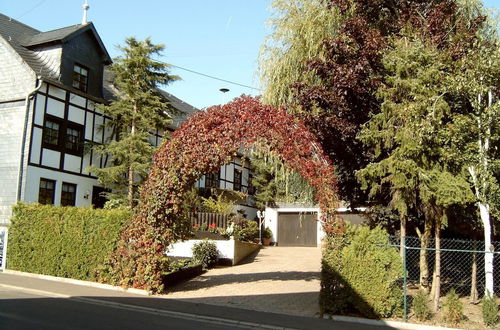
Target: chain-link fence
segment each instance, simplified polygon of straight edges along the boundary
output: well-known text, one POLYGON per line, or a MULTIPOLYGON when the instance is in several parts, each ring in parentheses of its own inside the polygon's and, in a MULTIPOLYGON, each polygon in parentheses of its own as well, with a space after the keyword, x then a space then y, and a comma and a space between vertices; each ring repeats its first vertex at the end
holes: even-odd
MULTIPOLYGON (((449 290, 454 289, 461 297, 470 296, 477 300, 482 297, 485 291, 485 253, 493 253, 493 276, 494 292, 498 297, 500 293, 500 251, 500 242, 493 242, 488 252, 484 252, 484 241, 449 239, 442 238, 440 247, 441 257, 440 277, 441 281, 441 296, 445 295, 449 290)), ((434 239, 428 239, 425 245, 419 237, 406 237, 401 245, 400 237, 390 236, 391 246, 400 250, 403 244, 402 258, 405 270, 403 281, 405 296, 405 321, 407 317, 409 295, 422 287, 430 291, 432 284, 435 262, 436 247, 434 239)))

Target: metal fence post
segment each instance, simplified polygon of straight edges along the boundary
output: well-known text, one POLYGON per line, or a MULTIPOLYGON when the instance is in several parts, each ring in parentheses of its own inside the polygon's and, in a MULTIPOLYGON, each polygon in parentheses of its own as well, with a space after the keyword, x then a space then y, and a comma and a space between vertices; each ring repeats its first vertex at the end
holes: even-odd
POLYGON ((407 252, 406 245, 406 239, 405 235, 402 239, 403 249, 403 281, 404 301, 404 322, 407 322, 407 276, 406 257, 407 252))
POLYGON ((2 250, 0 270, 4 271, 6 269, 7 257, 7 253, 8 235, 8 228, 4 228, 2 250))

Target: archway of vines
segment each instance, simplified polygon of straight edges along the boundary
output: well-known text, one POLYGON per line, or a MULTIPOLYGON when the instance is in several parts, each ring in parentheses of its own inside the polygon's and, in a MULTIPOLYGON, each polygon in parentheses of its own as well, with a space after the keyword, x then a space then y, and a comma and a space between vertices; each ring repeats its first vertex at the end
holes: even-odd
POLYGON ((214 106, 193 116, 183 123, 179 129, 173 133, 170 140, 164 142, 155 155, 149 177, 143 187, 138 211, 122 234, 117 248, 100 275, 101 280, 129 287, 143 288, 155 292, 163 291, 161 274, 168 262, 164 252, 171 243, 186 237, 190 224, 184 212, 183 201, 184 195, 203 174, 213 172, 233 159, 241 147, 248 149, 254 146, 264 145, 273 153, 281 157, 285 164, 303 176, 317 191, 316 197, 322 211, 323 219, 331 230, 336 225, 333 216, 337 203, 333 165, 321 149, 315 138, 304 125, 283 110, 261 104, 259 100, 248 96, 243 96, 223 106, 214 106))

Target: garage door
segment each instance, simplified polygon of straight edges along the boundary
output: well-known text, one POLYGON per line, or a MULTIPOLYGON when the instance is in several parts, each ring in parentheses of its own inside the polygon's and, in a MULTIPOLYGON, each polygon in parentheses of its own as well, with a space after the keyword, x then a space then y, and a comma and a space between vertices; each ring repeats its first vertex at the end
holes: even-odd
POLYGON ((278 246, 317 246, 317 213, 279 213, 278 218, 278 246))

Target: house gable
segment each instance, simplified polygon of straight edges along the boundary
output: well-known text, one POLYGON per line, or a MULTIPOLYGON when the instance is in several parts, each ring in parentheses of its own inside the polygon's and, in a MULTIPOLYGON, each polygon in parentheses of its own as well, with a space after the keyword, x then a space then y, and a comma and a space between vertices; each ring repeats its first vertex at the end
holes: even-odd
POLYGON ((99 48, 98 44, 90 31, 80 34, 75 37, 70 39, 63 43, 62 50, 61 72, 60 81, 65 85, 72 86, 73 74, 75 65, 85 67, 88 71, 87 93, 96 97, 103 98, 103 84, 102 86, 104 65, 107 62, 99 48))

